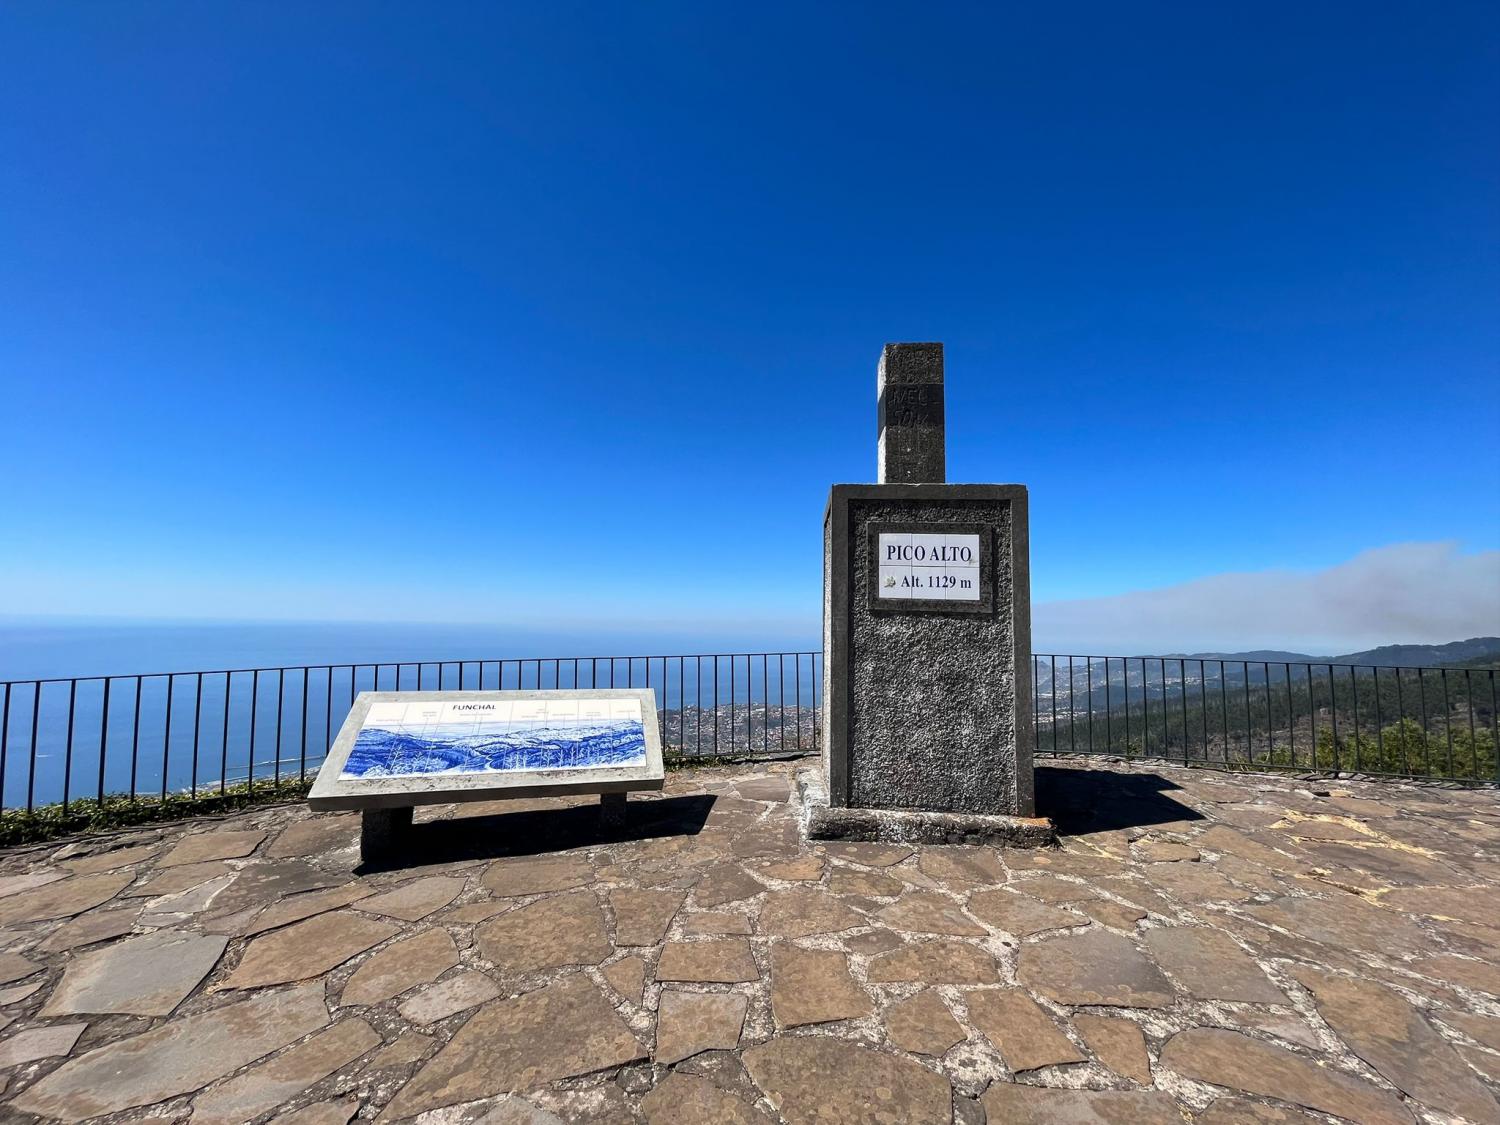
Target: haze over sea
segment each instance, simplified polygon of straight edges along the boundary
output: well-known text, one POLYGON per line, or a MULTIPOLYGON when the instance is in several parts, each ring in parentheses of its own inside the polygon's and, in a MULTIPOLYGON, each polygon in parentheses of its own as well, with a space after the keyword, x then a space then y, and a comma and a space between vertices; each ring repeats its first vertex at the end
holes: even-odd
MULTIPOLYGON (((647 607, 584 605, 565 615, 535 611, 529 618, 504 624, 492 603, 476 607, 473 623, 404 621, 206 620, 137 617, 0 615, 0 680, 320 665, 531 658, 821 651, 818 603, 819 570, 815 556, 796 569, 779 606, 742 605, 731 592, 716 599, 718 612, 707 611, 702 593, 676 607, 661 589, 651 590, 652 601, 672 609, 654 616, 647 607)), ((1286 650, 1333 656, 1393 643, 1434 644, 1500 632, 1500 549, 1467 550, 1452 541, 1397 544, 1365 551, 1327 567, 1209 574, 1173 584, 1078 599, 1032 594, 1033 650, 1038 652, 1107 655, 1286 650)))
POLYGON ((498 625, 325 622, 202 622, 118 620, 29 620, 0 617, 0 680, 334 664, 507 659, 541 657, 640 656, 779 651, 811 651, 819 646, 816 621, 803 628, 772 623, 763 628, 741 625, 696 630, 640 627, 554 629, 498 625))

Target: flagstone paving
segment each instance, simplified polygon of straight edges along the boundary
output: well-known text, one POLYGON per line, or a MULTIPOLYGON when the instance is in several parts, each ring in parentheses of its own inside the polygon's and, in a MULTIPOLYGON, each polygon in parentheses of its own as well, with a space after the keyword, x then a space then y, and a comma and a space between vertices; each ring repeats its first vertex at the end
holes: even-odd
POLYGON ((732 1050, 738 1046, 749 998, 741 993, 690 992, 673 988, 663 990, 659 996, 655 1054, 656 1062, 669 1065, 711 1049, 732 1050))
POLYGON ((356 815, 313 815, 298 804, 0 853, 0 1120, 344 1125, 351 1120, 451 1125, 566 1122, 705 1123, 1187 1123, 1500 1121, 1500 807, 1494 790, 1192 771, 1171 767, 1060 760, 1038 770, 1039 806, 1058 820, 1062 848, 1042 851, 803 842, 790 777, 804 762, 673 772, 661 796, 632 796, 624 835, 600 836, 595 800, 555 799, 421 810, 408 864, 377 870, 359 866, 356 815))
POLYGON ((39 1014, 43 1016, 95 1013, 121 1013, 146 1016, 168 1016, 217 964, 227 945, 226 937, 175 932, 163 929, 85 952, 71 959, 39 1014))

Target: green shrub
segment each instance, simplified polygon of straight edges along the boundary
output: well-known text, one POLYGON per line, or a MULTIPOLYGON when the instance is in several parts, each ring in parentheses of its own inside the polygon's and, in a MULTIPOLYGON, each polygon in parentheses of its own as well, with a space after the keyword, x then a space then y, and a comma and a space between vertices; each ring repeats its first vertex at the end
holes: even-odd
POLYGON ((1457 727, 1451 731, 1451 748, 1448 731, 1425 731, 1416 720, 1405 718, 1382 728, 1378 736, 1362 732, 1340 733, 1336 740, 1331 729, 1320 730, 1312 756, 1302 747, 1294 759, 1289 747, 1279 746, 1261 759, 1268 764, 1304 768, 1309 770, 1427 775, 1436 777, 1483 782, 1496 780, 1496 746, 1489 729, 1457 727))

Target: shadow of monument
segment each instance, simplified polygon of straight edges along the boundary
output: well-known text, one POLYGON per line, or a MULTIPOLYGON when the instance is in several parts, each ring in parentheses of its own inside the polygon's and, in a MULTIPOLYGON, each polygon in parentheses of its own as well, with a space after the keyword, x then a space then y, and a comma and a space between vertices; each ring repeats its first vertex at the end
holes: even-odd
POLYGON ((1038 815, 1051 817, 1060 836, 1205 819, 1199 812, 1167 795, 1165 791, 1180 789, 1171 779, 1152 773, 1124 773, 1105 770, 1039 767, 1035 769, 1036 803, 1038 815))
POLYGON ((365 862, 355 869, 355 874, 430 866, 467 860, 538 855, 589 846, 700 833, 716 799, 711 795, 703 794, 628 801, 625 825, 609 830, 601 824, 599 805, 594 801, 571 806, 473 816, 460 816, 415 824, 409 830, 405 853, 400 859, 379 863, 365 862))

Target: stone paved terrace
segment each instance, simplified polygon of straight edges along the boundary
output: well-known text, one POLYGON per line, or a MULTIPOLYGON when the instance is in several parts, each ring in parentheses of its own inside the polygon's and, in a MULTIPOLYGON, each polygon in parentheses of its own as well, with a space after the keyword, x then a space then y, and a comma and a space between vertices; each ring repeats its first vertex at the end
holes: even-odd
POLYGON ((631 839, 600 842, 594 804, 563 801, 425 811, 421 857, 404 870, 357 871, 356 818, 284 807, 18 852, 0 857, 0 1120, 338 1124, 351 1120, 447 1122, 1083 1122, 1500 1121, 1500 818, 1494 794, 1398 784, 1343 783, 1073 762, 1039 770, 1040 799, 1064 833, 1061 851, 802 844, 787 793, 794 764, 673 774, 659 799, 632 798, 631 839))

